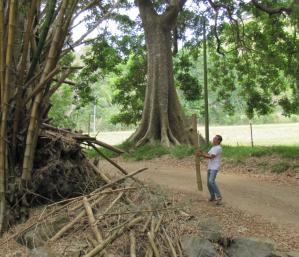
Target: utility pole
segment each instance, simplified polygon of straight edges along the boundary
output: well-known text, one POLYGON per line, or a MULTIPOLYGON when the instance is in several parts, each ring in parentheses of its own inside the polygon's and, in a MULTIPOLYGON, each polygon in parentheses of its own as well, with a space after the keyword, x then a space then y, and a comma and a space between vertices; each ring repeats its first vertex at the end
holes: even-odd
POLYGON ((209 144, 209 118, 208 93, 208 89, 207 72, 208 74, 207 67, 207 52, 206 33, 206 20, 204 16, 203 21, 203 55, 204 73, 204 100, 205 126, 205 136, 206 144, 209 144))
POLYGON ((94 102, 93 109, 93 132, 95 135, 96 131, 96 105, 94 102))

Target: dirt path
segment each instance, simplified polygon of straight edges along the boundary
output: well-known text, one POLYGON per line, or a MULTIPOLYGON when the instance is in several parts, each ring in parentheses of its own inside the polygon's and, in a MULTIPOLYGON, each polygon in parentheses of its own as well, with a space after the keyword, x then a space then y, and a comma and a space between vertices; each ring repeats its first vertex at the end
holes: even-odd
MULTIPOLYGON (((299 232, 299 183, 295 183, 287 185, 281 185, 263 181, 256 178, 223 172, 218 175, 217 181, 224 199, 223 203, 225 207, 232 207, 246 212, 252 215, 259 215, 264 219, 279 226, 289 227, 295 229, 299 232)), ((133 171, 145 166, 150 169, 140 176, 146 180, 162 186, 168 189, 184 193, 191 194, 201 200, 208 198, 208 193, 206 187, 206 169, 204 164, 202 168, 202 174, 204 186, 204 193, 198 193, 195 182, 195 174, 194 167, 186 165, 178 165, 170 160, 165 161, 142 161, 138 162, 128 161, 118 161, 129 171, 133 171)))

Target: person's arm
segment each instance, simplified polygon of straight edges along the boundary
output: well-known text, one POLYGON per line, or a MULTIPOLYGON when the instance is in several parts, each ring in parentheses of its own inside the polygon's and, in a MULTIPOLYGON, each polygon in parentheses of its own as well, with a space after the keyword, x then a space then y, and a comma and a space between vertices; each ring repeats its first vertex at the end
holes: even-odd
POLYGON ((201 156, 208 159, 212 159, 216 157, 216 155, 214 154, 205 153, 199 150, 199 151, 196 152, 196 156, 199 157, 201 156))

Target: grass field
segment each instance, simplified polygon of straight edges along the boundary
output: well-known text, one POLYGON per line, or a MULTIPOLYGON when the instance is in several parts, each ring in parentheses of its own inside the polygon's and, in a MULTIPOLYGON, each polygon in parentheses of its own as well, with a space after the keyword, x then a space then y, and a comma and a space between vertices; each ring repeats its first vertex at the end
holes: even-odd
MULTIPOLYGON (((253 139, 254 145, 262 145, 266 146, 275 145, 299 145, 299 123, 288 123, 286 124, 275 124, 257 125, 253 125, 253 139)), ((210 139, 216 134, 221 134, 223 137, 223 144, 228 145, 234 146, 238 145, 242 145, 246 146, 251 144, 250 129, 250 125, 243 125, 239 126, 210 126, 210 139)), ((98 139, 112 145, 116 145, 121 143, 129 137, 134 131, 122 131, 120 132, 103 132, 98 135, 98 139)), ((204 135, 204 127, 200 126, 199 125, 198 129, 201 134, 204 135)))

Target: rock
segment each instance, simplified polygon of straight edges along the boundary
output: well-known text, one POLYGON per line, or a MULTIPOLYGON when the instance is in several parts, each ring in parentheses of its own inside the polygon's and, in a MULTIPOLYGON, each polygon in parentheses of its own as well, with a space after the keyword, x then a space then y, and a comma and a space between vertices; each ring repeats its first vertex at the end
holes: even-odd
POLYGON ((241 239, 237 239, 233 240, 229 247, 225 250, 226 254, 230 257, 271 257, 275 248, 275 245, 273 241, 265 239, 251 238, 239 238, 241 239))
POLYGON ((28 257, 55 257, 56 255, 47 247, 37 247, 39 248, 35 248, 30 251, 29 252, 28 257))
POLYGON ((287 253, 281 252, 276 252, 272 253, 271 257, 299 257, 299 252, 297 251, 292 251, 287 253))
POLYGON ((182 239, 182 246, 184 253, 187 257, 216 257, 217 253, 212 243, 209 241, 205 239, 201 239, 200 237, 196 236, 184 236, 182 239))
POLYGON ((200 229, 202 233, 203 237, 211 241, 216 243, 222 240, 223 238, 222 229, 218 223, 217 224, 216 220, 209 218, 202 220, 199 224, 200 229))
POLYGON ((287 254, 283 252, 273 252, 271 255, 271 257, 287 257, 287 254))
POLYGON ((299 257, 299 252, 297 251, 292 251, 287 253, 287 257, 299 257))
POLYGON ((42 223, 29 229, 29 230, 25 231, 18 236, 16 240, 19 243, 26 246, 30 249, 32 249, 37 248, 44 245, 46 241, 52 237, 54 235, 68 222, 69 222, 69 218, 66 216, 62 216, 55 219, 56 220, 49 221, 46 223, 42 223))

